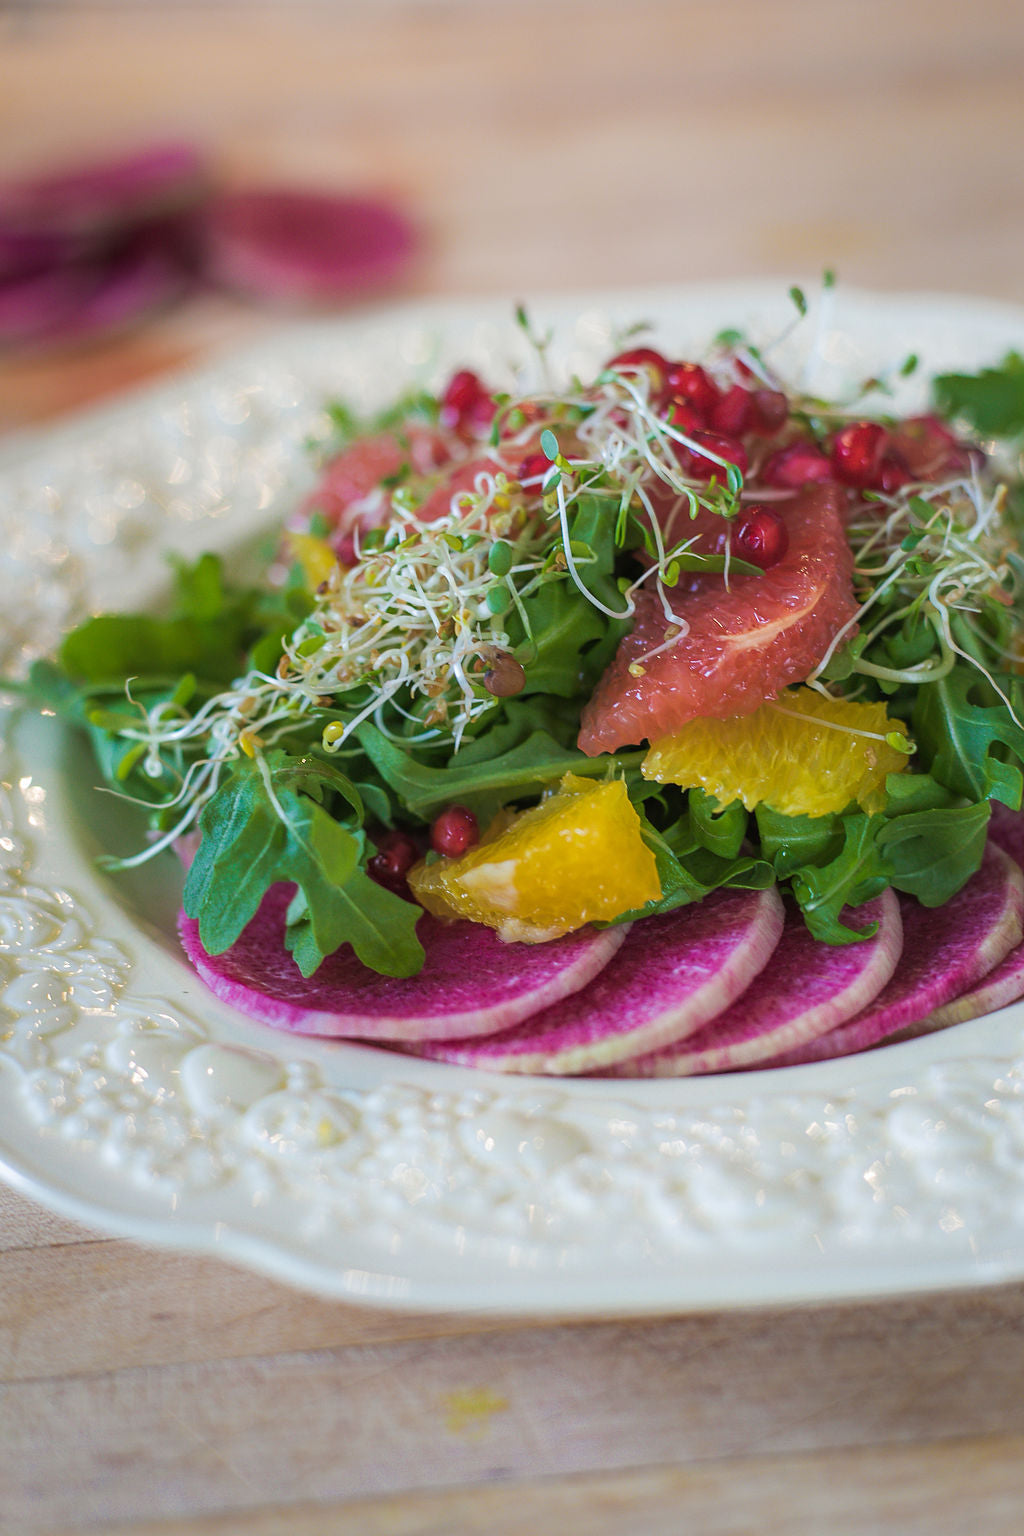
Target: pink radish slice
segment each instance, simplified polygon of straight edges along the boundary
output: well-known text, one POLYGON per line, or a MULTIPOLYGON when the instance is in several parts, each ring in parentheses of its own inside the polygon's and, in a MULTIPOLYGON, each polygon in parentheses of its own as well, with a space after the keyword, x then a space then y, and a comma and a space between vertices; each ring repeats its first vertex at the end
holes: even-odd
POLYGON ((912 898, 901 898, 904 937, 903 954, 893 978, 869 1007, 831 1032, 769 1059, 764 1065, 787 1065, 845 1055, 874 1046, 923 1019, 988 975, 1021 940, 1024 882, 1020 868, 997 846, 990 842, 978 873, 942 908, 924 908, 912 898))
POLYGON ((111 233, 195 203, 206 189, 206 169, 199 151, 187 144, 156 145, 127 156, 72 168, 0 187, 0 236, 56 236, 73 244, 76 257, 86 254, 111 233))
POLYGON ((781 936, 784 918, 782 902, 775 887, 762 892, 716 891, 701 903, 635 923, 614 962, 584 989, 554 1004, 505 1035, 463 1043, 420 1042, 416 1054, 469 1066, 507 1072, 569 1075, 605 1069, 626 1058, 689 1036, 738 997, 768 962, 781 936))
POLYGON ((178 926, 185 952, 204 981, 220 999, 271 1025, 301 1034, 401 1042, 471 1036, 506 1029, 588 983, 609 961, 626 939, 626 929, 582 930, 544 945, 507 945, 481 925, 459 922, 445 926, 425 914, 416 929, 427 955, 421 974, 405 980, 381 976, 363 966, 347 945, 326 960, 312 978, 304 979, 284 946, 285 914, 295 888, 283 883, 269 890, 258 912, 233 947, 221 956, 209 957, 199 942, 198 923, 181 914, 178 926))
POLYGON ((994 841, 1019 865, 1024 866, 1024 812, 1011 810, 1000 802, 992 801, 989 825, 989 837, 994 841))
POLYGON ((378 287, 397 275, 410 257, 416 242, 410 225, 400 213, 385 202, 371 199, 269 189, 220 195, 208 206, 205 232, 207 266, 211 278, 220 285, 253 296, 303 303, 329 301, 378 287))
MULTIPOLYGON (((928 1033, 970 1020, 1009 1005, 1024 996, 1024 944, 1018 944, 984 979, 980 987, 973 988, 935 1010, 918 1025, 907 1031, 908 1035, 928 1033)), ((1019 865, 1024 864, 1024 813, 1012 811, 998 802, 993 802, 989 829, 990 837, 1019 865)))
POLYGON ((103 267, 62 268, 0 287, 0 345, 76 346, 144 319, 177 299, 191 282, 188 274, 159 239, 152 243, 144 236, 103 267))
POLYGON ((847 909, 842 919, 852 927, 880 926, 872 939, 844 947, 829 947, 811 937, 800 911, 789 907, 782 938, 770 961, 737 1001, 680 1044, 623 1063, 613 1071, 616 1076, 684 1076, 749 1067, 836 1028, 868 1005, 891 979, 902 949, 902 927, 899 899, 891 890, 856 910, 847 909))
POLYGON ((971 989, 933 1011, 918 1025, 907 1031, 908 1036, 929 1033, 991 1013, 1024 997, 1024 945, 1018 944, 1010 954, 986 976, 981 986, 971 989))

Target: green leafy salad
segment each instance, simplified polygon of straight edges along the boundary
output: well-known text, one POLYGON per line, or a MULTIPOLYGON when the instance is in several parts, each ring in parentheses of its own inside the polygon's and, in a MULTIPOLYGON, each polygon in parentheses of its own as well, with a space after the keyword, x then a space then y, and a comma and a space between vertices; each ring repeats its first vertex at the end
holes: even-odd
POLYGON ((1020 807, 1024 758, 1020 445, 1024 431, 1024 360, 1015 354, 978 374, 936 377, 928 410, 909 418, 893 412, 892 381, 874 378, 839 402, 813 398, 777 375, 772 347, 728 331, 698 360, 680 360, 631 333, 592 378, 551 379, 547 343, 519 316, 537 351, 537 382, 500 392, 468 369, 366 421, 333 404, 333 436, 317 445, 318 485, 280 531, 258 584, 239 584, 227 562, 210 554, 176 565, 165 613, 94 616, 67 635, 54 661, 35 664, 27 690, 89 734, 104 788, 145 808, 151 835, 126 866, 178 849, 189 864, 183 903, 210 955, 230 948, 276 882, 293 884, 285 941, 304 977, 346 943, 373 972, 411 976, 423 965, 416 871, 451 871, 561 784, 621 779, 656 867, 659 896, 601 919, 629 922, 698 901, 721 886, 787 888, 816 938, 835 945, 863 937, 849 912, 891 886, 933 906, 946 902, 979 867, 992 799, 1020 807), (873 785, 835 804, 832 789, 780 810, 787 750, 806 760, 820 738, 860 756, 873 785), (689 739, 699 729, 719 775, 650 776, 650 743, 691 759, 689 739), (766 770, 758 750, 721 749, 716 731, 757 729, 768 711, 783 745, 766 770), (870 730, 855 710, 832 722, 797 719, 796 699, 874 708, 870 730))

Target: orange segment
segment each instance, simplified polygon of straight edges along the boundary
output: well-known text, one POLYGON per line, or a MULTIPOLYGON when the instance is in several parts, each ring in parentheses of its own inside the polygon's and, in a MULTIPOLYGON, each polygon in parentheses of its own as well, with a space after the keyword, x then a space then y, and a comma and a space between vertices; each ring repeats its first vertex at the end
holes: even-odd
POLYGON ((597 783, 568 773, 554 792, 463 855, 413 867, 408 880, 415 896, 428 911, 444 919, 464 918, 492 927, 505 939, 540 943, 579 928, 592 921, 609 920, 661 896, 654 856, 642 839, 640 822, 620 779, 597 783))
POLYGON ((779 695, 751 714, 718 719, 700 718, 653 744, 642 765, 645 778, 703 789, 725 805, 738 799, 750 810, 762 801, 785 815, 821 816, 842 810, 853 800, 870 812, 883 806, 885 776, 907 767, 908 753, 897 750, 884 739, 893 733, 906 736, 903 723, 888 718, 884 704, 831 700, 809 688, 798 688, 779 695))
POLYGON ((321 583, 329 577, 338 564, 337 554, 326 541, 314 535, 300 532, 289 532, 286 537, 285 547, 288 559, 298 563, 301 569, 305 586, 310 592, 316 592, 321 583))

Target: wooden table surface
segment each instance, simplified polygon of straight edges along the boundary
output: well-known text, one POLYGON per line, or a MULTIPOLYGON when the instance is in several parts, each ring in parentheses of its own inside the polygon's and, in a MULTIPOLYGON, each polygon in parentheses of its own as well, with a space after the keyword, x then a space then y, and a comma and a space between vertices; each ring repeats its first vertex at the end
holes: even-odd
MULTIPOLYGON (((397 1314, 320 1301, 213 1260, 158 1252, 70 1225, 0 1188, 0 1532, 323 1533, 683 1533, 1020 1533, 1024 1523, 1024 1285, 921 1299, 646 1320, 585 1322, 397 1314)), ((1024 301, 1024 12, 1009 0, 631 0, 629 5, 571 0, 340 0, 315 6, 23 4, 0 11, 0 170, 5 174, 172 135, 203 142, 226 180, 252 178, 384 190, 405 202, 423 233, 423 256, 401 293, 529 295, 587 287, 775 275, 783 285, 833 266, 849 284, 980 293, 1024 301)), ((114 343, 72 355, 7 357, 0 365, 0 427, 14 433, 268 330, 275 317, 211 294, 114 343)))

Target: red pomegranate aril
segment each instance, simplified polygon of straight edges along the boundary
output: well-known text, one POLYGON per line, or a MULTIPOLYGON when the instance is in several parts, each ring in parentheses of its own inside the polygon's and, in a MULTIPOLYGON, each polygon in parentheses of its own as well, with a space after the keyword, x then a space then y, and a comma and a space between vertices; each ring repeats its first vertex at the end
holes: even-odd
POLYGON ((666 412, 666 419, 669 425, 677 430, 690 435, 707 427, 707 421, 703 414, 684 401, 678 400, 672 400, 669 405, 666 412))
POLYGON ((665 377, 664 393, 666 397, 686 403, 706 417, 710 414, 719 396, 719 390, 707 373, 700 365, 689 362, 673 362, 668 365, 665 377))
POLYGON ((479 828, 475 815, 462 805, 450 805, 437 816, 431 828, 431 847, 440 855, 447 857, 459 857, 479 841, 479 828))
POLYGON ((450 379, 441 397, 439 418, 442 426, 452 429, 459 429, 471 422, 475 411, 479 408, 481 400, 486 400, 487 396, 479 377, 470 370, 459 370, 450 379))
POLYGON ((748 431, 752 423, 753 409, 750 392, 741 384, 734 384, 714 402, 709 415, 709 424, 713 430, 735 436, 741 436, 748 431))
POLYGON ((831 481, 834 476, 832 461, 810 441, 799 441, 790 444, 771 456, 765 463, 758 478, 764 486, 782 489, 798 489, 810 484, 831 481))
POLYGON ((615 355, 605 366, 609 369, 628 374, 635 374, 645 369, 651 373, 655 390, 661 390, 664 385, 669 365, 663 355, 653 349, 644 346, 623 351, 615 355))
MULTIPOLYGON (((748 456, 742 442, 727 435, 708 431, 697 431, 692 434, 693 441, 720 458, 734 464, 744 476, 749 466, 748 456)), ((720 463, 704 454, 690 451, 687 467, 691 474, 697 478, 710 480, 713 476, 724 482, 727 472, 720 463)))
POLYGON ((335 541, 334 550, 340 565, 349 568, 356 564, 357 558, 356 554, 355 537, 352 533, 344 535, 335 541))
POLYGON ((736 555, 764 569, 768 569, 783 558, 789 548, 789 535, 783 519, 774 509, 758 504, 752 504, 742 513, 737 523, 733 548, 736 555))
POLYGON ((903 420, 893 430, 891 436, 892 448, 902 456, 913 478, 919 480, 933 480, 969 471, 975 461, 984 462, 984 456, 979 449, 970 449, 959 441, 946 423, 936 415, 924 415, 903 420))
POLYGON ((397 829, 382 833, 376 840, 376 853, 367 861, 367 873, 379 884, 390 890, 401 893, 408 871, 420 856, 419 848, 410 835, 397 829))
POLYGON ((771 435, 777 432, 786 424, 789 414, 789 403, 786 395, 782 391, 763 388, 751 391, 752 415, 751 428, 762 435, 771 435))
POLYGON ((482 437, 489 433, 498 408, 496 402, 491 395, 483 391, 472 406, 467 414, 465 422, 465 428, 470 430, 478 436, 482 437))
POLYGON ((537 492, 541 489, 544 477, 551 468, 552 462, 543 452, 535 452, 523 459, 516 472, 516 479, 528 489, 537 492))
POLYGON ((911 482, 914 478, 904 456, 896 450, 891 449, 883 455, 878 474, 878 489, 889 494, 897 492, 911 482))
POLYGON ((832 446, 832 461, 837 477, 848 485, 858 488, 878 488, 881 462, 889 441, 889 434, 879 423, 864 421, 849 424, 836 433, 832 446))

